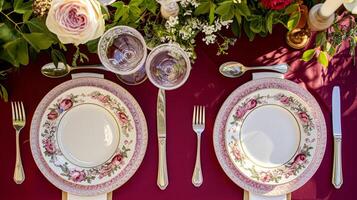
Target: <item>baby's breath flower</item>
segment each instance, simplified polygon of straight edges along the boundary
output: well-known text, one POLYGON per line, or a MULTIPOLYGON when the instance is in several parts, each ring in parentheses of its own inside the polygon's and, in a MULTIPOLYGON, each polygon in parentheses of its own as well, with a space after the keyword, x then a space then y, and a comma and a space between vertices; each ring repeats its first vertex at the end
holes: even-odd
POLYGON ((174 27, 179 24, 178 16, 172 17, 174 16, 170 16, 168 20, 166 21, 165 26, 167 29, 174 27))
POLYGON ((215 43, 216 39, 216 35, 212 34, 210 35, 208 35, 202 39, 207 45, 215 43))

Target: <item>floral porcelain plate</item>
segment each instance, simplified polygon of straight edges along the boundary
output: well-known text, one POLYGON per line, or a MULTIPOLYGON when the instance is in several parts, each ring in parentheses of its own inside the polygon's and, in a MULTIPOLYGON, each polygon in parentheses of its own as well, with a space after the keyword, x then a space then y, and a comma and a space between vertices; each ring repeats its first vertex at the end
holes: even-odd
POLYGON ((214 145, 217 157, 226 174, 237 184, 246 190, 269 196, 289 193, 298 188, 311 178, 319 166, 325 151, 326 139, 326 129, 324 117, 318 104, 312 95, 298 85, 290 81, 276 78, 265 78, 248 82, 234 91, 225 102, 220 110, 215 123, 214 134, 214 145))
POLYGON ((135 172, 141 163, 145 153, 147 144, 147 127, 145 118, 140 107, 133 97, 123 88, 107 80, 96 78, 78 78, 61 84, 48 93, 40 103, 36 110, 32 121, 30 141, 33 156, 40 170, 49 181, 62 190, 76 195, 94 195, 112 191, 126 182, 135 172))

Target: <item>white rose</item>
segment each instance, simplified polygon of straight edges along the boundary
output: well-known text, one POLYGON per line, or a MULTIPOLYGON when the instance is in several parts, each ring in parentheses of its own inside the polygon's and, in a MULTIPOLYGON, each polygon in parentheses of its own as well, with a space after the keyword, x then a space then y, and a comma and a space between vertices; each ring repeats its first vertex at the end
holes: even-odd
POLYGON ((91 40, 95 39, 99 37, 104 33, 105 29, 105 23, 101 9, 100 3, 96 0, 52 0, 51 6, 46 19, 46 25, 51 32, 55 33, 63 44, 67 44, 72 43, 76 45, 83 44, 91 40))

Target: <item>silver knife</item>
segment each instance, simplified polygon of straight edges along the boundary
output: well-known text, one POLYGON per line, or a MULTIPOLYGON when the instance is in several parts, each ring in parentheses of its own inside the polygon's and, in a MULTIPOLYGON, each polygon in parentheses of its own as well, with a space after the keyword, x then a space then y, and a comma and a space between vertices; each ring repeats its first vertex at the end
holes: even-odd
POLYGON ((159 151, 158 169, 157 184, 160 189, 163 190, 168 186, 168 174, 167 170, 166 151, 166 108, 165 91, 161 89, 159 89, 157 100, 157 128, 159 151))
POLYGON ((335 86, 333 89, 332 100, 332 122, 333 126, 334 148, 333 166, 332 179, 332 183, 334 187, 338 189, 342 186, 343 182, 342 163, 341 149, 342 143, 341 119, 341 115, 340 94, 340 90, 339 86, 335 86))

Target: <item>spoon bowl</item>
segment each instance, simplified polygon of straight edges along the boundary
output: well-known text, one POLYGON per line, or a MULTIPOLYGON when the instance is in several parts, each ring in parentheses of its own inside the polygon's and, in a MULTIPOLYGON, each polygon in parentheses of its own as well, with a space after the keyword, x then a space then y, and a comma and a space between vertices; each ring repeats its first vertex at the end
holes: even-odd
POLYGON ((52 78, 60 78, 65 76, 69 74, 72 70, 81 69, 99 69, 108 71, 102 66, 100 65, 90 65, 77 67, 73 67, 67 64, 62 63, 64 62, 59 62, 57 68, 56 66, 53 62, 52 63, 48 63, 43 66, 42 65, 41 72, 42 74, 47 77, 52 78))
POLYGON ((276 71, 281 73, 285 73, 288 71, 289 67, 289 65, 285 63, 281 64, 274 65, 270 66, 263 66, 251 67, 247 67, 242 64, 238 62, 235 62, 231 61, 229 62, 224 63, 220 66, 219 70, 222 75, 230 78, 234 78, 241 77, 246 71, 253 70, 269 70, 276 71))

